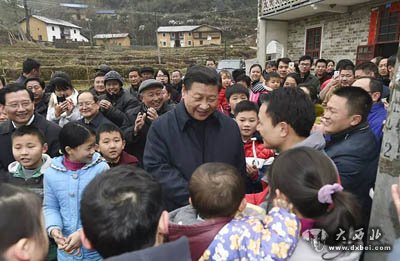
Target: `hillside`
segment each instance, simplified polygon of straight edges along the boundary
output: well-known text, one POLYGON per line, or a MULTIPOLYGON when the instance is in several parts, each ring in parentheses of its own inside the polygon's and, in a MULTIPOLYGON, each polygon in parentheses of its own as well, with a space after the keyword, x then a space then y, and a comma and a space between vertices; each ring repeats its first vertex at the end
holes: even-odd
MULTIPOLYGON (((155 45, 155 32, 157 27, 163 25, 189 25, 208 24, 221 28, 223 32, 223 39, 229 42, 241 42, 247 44, 255 45, 255 29, 257 25, 257 0, 204 0, 200 1, 196 0, 85 0, 78 1, 67 0, 28 0, 28 5, 32 14, 36 14, 56 18, 60 18, 77 24, 83 27, 83 34, 90 36, 89 23, 93 34, 102 33, 130 33, 134 45, 155 45), (58 5, 65 2, 87 4, 90 8, 80 10, 80 16, 88 19, 76 20, 76 11, 58 5), (101 10, 113 10, 116 15, 100 15, 95 13, 101 10)), ((17 6, 23 4, 23 0, 0 0, 0 26, 16 31, 18 22, 24 15, 24 10, 17 6)))

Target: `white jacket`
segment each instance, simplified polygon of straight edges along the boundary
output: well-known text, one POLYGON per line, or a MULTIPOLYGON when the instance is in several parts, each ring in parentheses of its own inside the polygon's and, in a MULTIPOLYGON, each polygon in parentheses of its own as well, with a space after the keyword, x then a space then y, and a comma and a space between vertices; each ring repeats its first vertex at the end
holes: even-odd
POLYGON ((55 106, 58 102, 57 101, 57 97, 55 93, 52 93, 50 97, 47 114, 46 119, 55 123, 62 127, 66 124, 70 122, 79 120, 81 117, 77 103, 78 91, 74 89, 74 90, 71 96, 70 96, 65 99, 71 99, 74 105, 74 107, 71 113, 67 115, 67 112, 63 112, 58 119, 55 115, 55 106))

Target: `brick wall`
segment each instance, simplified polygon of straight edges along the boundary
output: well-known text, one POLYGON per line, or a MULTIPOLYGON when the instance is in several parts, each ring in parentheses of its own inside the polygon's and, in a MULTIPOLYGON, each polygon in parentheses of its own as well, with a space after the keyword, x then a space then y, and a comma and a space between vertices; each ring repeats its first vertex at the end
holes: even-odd
POLYGON ((357 46, 367 44, 371 9, 373 6, 367 4, 350 7, 348 13, 340 14, 328 13, 289 21, 288 28, 288 57, 297 60, 300 56, 304 54, 305 40, 305 33, 307 28, 317 27, 322 26, 321 51, 321 57, 327 59, 332 59, 336 61, 345 58, 355 61, 356 58, 357 46))

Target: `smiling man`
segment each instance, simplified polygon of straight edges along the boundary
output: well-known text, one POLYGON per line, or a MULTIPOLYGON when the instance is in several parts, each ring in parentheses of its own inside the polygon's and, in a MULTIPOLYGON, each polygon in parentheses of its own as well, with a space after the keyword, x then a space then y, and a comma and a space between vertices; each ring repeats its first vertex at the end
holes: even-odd
POLYGON ((87 127, 91 129, 96 133, 99 127, 105 124, 114 124, 104 116, 100 111, 100 107, 98 99, 99 98, 89 91, 84 91, 78 95, 78 101, 79 111, 82 118, 78 121, 87 127))
POLYGON ((183 102, 179 103, 175 109, 165 114, 153 123, 149 131, 143 159, 145 169, 154 175, 162 185, 166 207, 171 210, 188 204, 188 183, 193 172, 200 165, 207 162, 222 162, 234 165, 244 176, 246 172, 244 150, 240 134, 237 124, 231 119, 217 111, 218 101, 218 75, 215 70, 202 66, 192 66, 185 76, 182 96, 183 102))
POLYGON ((11 84, 1 90, 0 99, 0 104, 4 105, 4 108, 9 120, 0 124, 0 142, 1 146, 0 159, 0 176, 2 171, 7 171, 7 166, 15 160, 12 153, 11 136, 15 129, 25 125, 29 125, 37 128, 41 130, 45 137, 48 145, 48 154, 53 157, 58 155, 58 152, 60 147, 58 137, 60 130, 59 126, 51 122, 47 121, 44 117, 37 113, 34 113, 34 96, 32 92, 20 84, 11 84))
POLYGON ((161 82, 154 79, 149 79, 142 82, 138 90, 138 96, 141 101, 140 105, 126 112, 129 122, 129 127, 124 129, 124 135, 127 142, 126 150, 131 154, 137 157, 141 162, 143 158, 143 154, 149 129, 153 121, 163 114, 175 107, 163 101, 163 85, 161 82))
POLYGON ((366 90, 356 87, 347 87, 336 90, 328 102, 322 120, 325 133, 331 135, 330 141, 328 142, 325 150, 327 154, 334 162, 340 175, 341 183, 345 190, 350 192, 357 196, 363 211, 363 225, 367 226, 368 224, 372 201, 369 195, 370 189, 374 187, 378 162, 379 152, 379 148, 376 140, 368 125, 368 117, 372 104, 372 99, 366 90))

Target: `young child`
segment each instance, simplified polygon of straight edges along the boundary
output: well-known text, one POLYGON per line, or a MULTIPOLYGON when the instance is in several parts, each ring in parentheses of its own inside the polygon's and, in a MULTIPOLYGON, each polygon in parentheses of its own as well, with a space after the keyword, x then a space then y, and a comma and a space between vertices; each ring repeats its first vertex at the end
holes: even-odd
POLYGON ((110 168, 99 153, 95 152, 95 136, 91 130, 81 124, 72 122, 65 125, 60 131, 59 138, 61 150, 64 155, 53 159, 51 166, 46 171, 44 175, 44 198, 43 209, 45 217, 46 229, 49 235, 54 239, 58 246, 57 255, 58 260, 102 260, 97 252, 87 250, 81 246, 80 233, 82 225, 79 212, 81 196, 82 192, 86 186, 93 178, 110 168))
POLYGON ((234 112, 237 104, 242 101, 250 99, 249 98, 249 90, 245 87, 240 84, 235 84, 231 86, 233 87, 228 88, 225 93, 227 101, 228 102, 230 111, 229 112, 229 116, 234 119, 234 112))
POLYGON ((44 136, 40 130, 35 127, 28 125, 16 129, 12 135, 12 147, 13 155, 16 161, 11 163, 8 167, 9 174, 8 181, 9 183, 26 188, 34 192, 43 199, 43 176, 46 169, 50 167, 51 159, 49 155, 45 154, 48 148, 44 136))
POLYGON ((245 185, 237 169, 227 164, 214 162, 203 164, 194 171, 189 183, 189 192, 191 205, 178 209, 170 213, 169 239, 175 240, 183 235, 188 236, 193 260, 241 260, 268 260, 277 259, 282 260, 289 257, 296 246, 298 233, 300 228, 298 219, 284 207, 278 207, 289 204, 283 199, 275 200, 275 206, 266 217, 251 217, 240 213, 246 208, 245 193, 245 185))
POLYGON ((264 148, 262 137, 258 133, 256 129, 258 124, 258 106, 252 102, 248 101, 242 101, 236 105, 235 114, 235 119, 238 125, 244 145, 246 161, 246 166, 247 174, 254 183, 254 191, 257 192, 265 190, 266 186, 260 181, 267 168, 272 162, 275 152, 271 149, 264 148))
POLYGON ((270 92, 276 89, 280 88, 281 83, 281 79, 279 74, 276 72, 271 72, 264 76, 264 84, 266 87, 267 92, 270 92))
POLYGON ((218 97, 218 110, 223 113, 227 115, 228 115, 229 111, 229 106, 226 100, 226 96, 225 95, 227 88, 229 88, 232 84, 232 76, 230 72, 226 70, 221 70, 219 74, 220 76, 220 89, 218 97))
POLYGON ((37 195, 22 188, 6 183, 0 183, 0 229, 1 233, 0 242, 0 260, 45 260, 48 249, 48 239, 44 228, 43 215, 41 209, 42 204, 40 199, 37 195))
POLYGON ((137 166, 139 162, 137 158, 131 155, 124 151, 125 145, 126 143, 122 131, 118 127, 113 124, 103 124, 98 128, 96 135, 96 142, 98 145, 98 150, 106 160, 110 167, 113 167, 124 164, 135 166, 137 166))
POLYGON ((250 101, 251 101, 257 104, 259 100, 260 95, 265 93, 267 94, 280 87, 280 78, 279 74, 275 72, 273 72, 266 74, 267 75, 261 77, 261 79, 263 82, 264 90, 260 90, 255 92, 253 90, 250 94, 250 101))
MULTIPOLYGON (((350 234, 352 229, 358 229, 360 218, 360 210, 354 195, 348 192, 343 191, 336 168, 329 157, 323 152, 311 148, 303 147, 299 147, 285 151, 280 154, 269 169, 268 176, 270 191, 270 197, 274 198, 279 195, 292 204, 294 213, 301 218, 303 233, 298 245, 290 260, 358 260, 362 251, 332 251, 328 249, 326 245, 331 246, 345 244, 349 241, 336 237, 341 231, 345 231, 344 238, 350 239, 350 234), (319 231, 313 240, 311 235, 313 231, 319 231), (319 248, 316 252, 312 245, 316 246, 319 248), (307 219, 307 223, 313 222, 310 224, 305 224, 304 219, 307 219), (312 240, 311 244, 307 241, 312 240)), ((352 243, 358 244, 361 242, 354 242, 352 243)))

